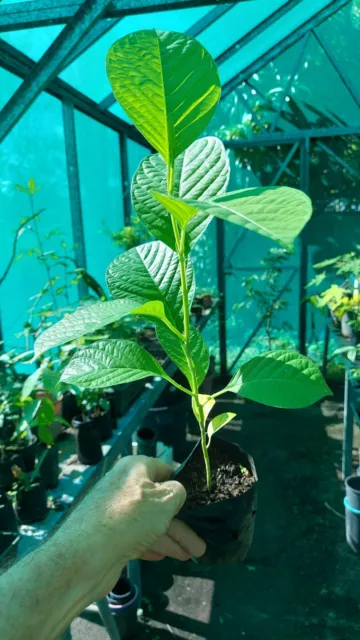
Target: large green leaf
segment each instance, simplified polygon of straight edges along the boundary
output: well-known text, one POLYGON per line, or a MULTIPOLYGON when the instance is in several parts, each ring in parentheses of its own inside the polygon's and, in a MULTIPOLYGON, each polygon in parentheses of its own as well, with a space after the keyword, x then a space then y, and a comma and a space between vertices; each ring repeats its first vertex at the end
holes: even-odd
MULTIPOLYGON (((206 201, 182 200, 181 205, 182 215, 190 219, 199 211, 218 217, 241 226, 277 241, 289 248, 310 218, 312 211, 311 201, 306 194, 299 190, 287 187, 256 187, 233 192, 206 201)), ((167 207, 169 211, 179 207, 180 200, 175 198, 167 199, 167 207)))
POLYGON ((115 97, 124 109, 140 132, 162 156, 169 166, 203 131, 213 116, 221 93, 219 76, 215 62, 205 48, 195 39, 184 34, 151 29, 139 31, 125 36, 113 44, 107 55, 107 73, 115 97))
POLYGON ((138 380, 150 376, 159 376, 169 379, 160 365, 146 350, 136 343, 124 340, 103 340, 95 343, 91 346, 77 352, 63 372, 61 381, 74 384, 87 388, 102 388, 138 380))
MULTIPOLYGON (((230 173, 228 157, 223 143, 217 137, 204 137, 196 141, 183 153, 175 160, 174 182, 173 195, 177 197, 205 200, 224 193, 228 182, 230 173)), ((132 199, 135 212, 151 234, 175 250, 176 246, 170 215, 159 201, 152 196, 151 191, 155 191, 163 193, 167 193, 167 169, 163 158, 158 154, 153 154, 143 159, 134 175, 132 185, 132 199)), ((187 249, 191 248, 207 227, 212 218, 204 213, 198 213, 194 220, 189 224, 187 231, 187 249)))
POLYGON ((242 365, 230 382, 226 389, 244 397, 272 407, 297 409, 307 407, 327 395, 332 395, 318 367, 308 358, 294 351, 271 351, 256 357, 242 365))
MULTIPOLYGON (((157 322, 156 326, 157 336, 160 343, 171 359, 184 374, 191 385, 191 374, 183 347, 183 342, 163 324, 157 322)), ((201 385, 207 373, 209 365, 209 353, 208 348, 201 334, 195 327, 190 326, 190 349, 194 362, 198 386, 201 385)))
POLYGON ((47 350, 53 348, 97 330, 112 322, 114 322, 127 315, 142 305, 142 300, 134 298, 130 299, 123 299, 83 306, 78 308, 74 313, 67 315, 58 322, 47 329, 38 337, 35 343, 34 349, 36 357, 47 350))
MULTIPOLYGON (((113 298, 141 301, 143 304, 150 301, 158 301, 163 302, 166 315, 169 321, 182 331, 182 311, 181 288, 179 259, 176 253, 159 241, 154 241, 131 249, 117 257, 110 265, 107 271, 107 283, 113 298)), ((188 262, 187 273, 187 280, 190 305, 193 299, 195 287, 194 273, 190 262, 188 262)))

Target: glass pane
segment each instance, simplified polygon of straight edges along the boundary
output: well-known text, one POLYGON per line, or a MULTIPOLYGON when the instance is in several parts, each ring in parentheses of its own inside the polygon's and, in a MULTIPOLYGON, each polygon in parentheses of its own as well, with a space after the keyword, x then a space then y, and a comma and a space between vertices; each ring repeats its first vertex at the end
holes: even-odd
POLYGON ((150 150, 137 143, 133 141, 128 139, 127 146, 128 153, 128 157, 129 177, 131 182, 133 177, 133 176, 139 165, 142 159, 150 154, 150 150))
POLYGON ((124 220, 122 194, 122 187, 119 150, 119 138, 116 133, 80 113, 76 113, 76 134, 79 162, 80 184, 81 190, 87 269, 90 274, 98 280, 101 286, 105 288, 105 273, 108 265, 112 259, 120 252, 111 239, 110 232, 118 230, 124 226, 124 220))
POLYGON ((286 14, 262 32, 247 45, 243 47, 220 67, 220 76, 223 84, 233 78, 236 74, 245 69, 256 60, 257 60, 274 46, 282 40, 310 18, 327 4, 327 0, 303 0, 286 14))
POLYGON ((1 37, 6 41, 37 62, 43 55, 58 35, 63 30, 63 25, 55 25, 53 26, 39 27, 35 28, 1 33, 1 37))
POLYGON ((242 37, 284 4, 287 0, 256 0, 256 2, 240 2, 196 38, 209 50, 213 57, 216 57, 242 37))
POLYGON ((332 138, 327 138, 313 143, 311 151, 311 169, 310 194, 313 202, 314 212, 313 217, 306 228, 307 241, 314 247, 313 261, 315 262, 353 250, 360 244, 360 229, 357 223, 360 210, 360 136, 341 136, 332 138))
POLYGON ((317 28, 319 32, 333 53, 336 59, 340 64, 346 74, 356 88, 358 88, 360 72, 360 62, 358 53, 358 49, 360 32, 360 4, 358 0, 348 3, 348 4, 317 28))
POLYGON ((134 16, 129 16, 119 21, 117 25, 112 29, 62 73, 60 77, 97 102, 101 101, 112 91, 106 75, 105 64, 107 51, 116 40, 134 31, 153 28, 167 30, 185 31, 211 9, 211 7, 203 7, 190 9, 159 12, 134 16))
MULTIPOLYGON (((43 186, 34 197, 35 212, 44 209, 40 215, 37 224, 44 251, 54 251, 60 256, 67 252, 72 256, 72 229, 68 193, 61 103, 47 94, 42 94, 22 118, 2 143, 0 153, 0 162, 2 169, 0 188, 0 224, 2 231, 0 238, 0 274, 9 262, 11 243, 16 229, 23 218, 30 215, 31 209, 28 196, 15 188, 15 184, 26 185, 30 177, 43 186), (66 250, 61 244, 64 240, 67 245, 66 250)), ((17 255, 27 254, 13 264, 8 276, 1 287, 0 296, 1 319, 6 347, 26 348, 24 338, 16 339, 15 334, 20 333, 29 317, 28 311, 36 301, 34 297, 48 280, 44 266, 36 259, 36 250, 39 246, 33 226, 24 231, 18 241, 17 255)), ((6 89, 7 95, 13 89, 14 79, 8 74, 1 72, 0 87, 6 89)), ((51 275, 62 277, 62 269, 55 260, 51 275)), ((57 298, 57 306, 63 307, 68 304, 66 297, 59 294, 57 298)), ((45 295, 38 305, 36 311, 43 305, 51 302, 50 295, 45 295)), ((74 300, 77 296, 77 288, 72 286, 69 299, 74 300)))
POLYGON ((299 73, 295 77, 290 90, 292 101, 287 103, 288 111, 288 119, 299 128, 326 127, 341 125, 356 125, 360 123, 360 110, 349 93, 346 87, 330 62, 326 54, 319 44, 315 37, 310 35, 299 73))

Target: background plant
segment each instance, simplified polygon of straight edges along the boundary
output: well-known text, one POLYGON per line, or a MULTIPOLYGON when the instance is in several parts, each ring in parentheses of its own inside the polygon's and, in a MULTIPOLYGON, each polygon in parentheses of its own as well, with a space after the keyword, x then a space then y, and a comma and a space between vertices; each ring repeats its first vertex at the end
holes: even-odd
POLYGON ((284 288, 282 283, 283 267, 288 259, 288 252, 282 248, 271 248, 260 264, 264 269, 260 275, 255 274, 243 280, 242 285, 245 290, 245 300, 234 305, 235 310, 241 310, 248 309, 254 306, 258 309, 257 317, 263 319, 268 349, 271 350, 275 339, 280 330, 291 330, 291 325, 287 322, 276 324, 278 314, 286 310, 289 303, 285 296, 291 291, 288 286, 284 288))
POLYGON ((220 81, 215 63, 207 51, 193 38, 177 33, 149 30, 128 35, 115 43, 107 55, 107 70, 114 94, 141 133, 158 152, 143 160, 134 176, 132 187, 133 205, 136 213, 155 240, 126 251, 111 263, 107 272, 107 282, 113 300, 81 308, 44 332, 35 343, 35 355, 102 327, 122 317, 135 315, 149 319, 155 327, 160 344, 187 379, 188 386, 184 387, 171 379, 157 361, 138 344, 124 340, 103 340, 75 353, 62 375, 62 380, 88 388, 101 388, 150 376, 161 376, 190 396, 195 417, 198 421, 206 472, 207 488, 211 490, 211 471, 208 447, 214 433, 231 420, 234 414, 224 413, 209 419, 218 396, 227 391, 273 406, 291 408, 307 406, 327 394, 329 390, 318 369, 311 361, 295 352, 269 352, 251 360, 241 367, 226 388, 211 396, 199 395, 199 387, 206 375, 209 365, 209 351, 200 332, 190 323, 190 310, 195 290, 195 278, 190 256, 191 249, 216 216, 275 240, 290 248, 311 215, 311 204, 306 195, 292 188, 253 188, 225 194, 229 176, 229 165, 225 148, 219 139, 212 137, 198 138, 210 121, 216 109, 220 95, 220 81))

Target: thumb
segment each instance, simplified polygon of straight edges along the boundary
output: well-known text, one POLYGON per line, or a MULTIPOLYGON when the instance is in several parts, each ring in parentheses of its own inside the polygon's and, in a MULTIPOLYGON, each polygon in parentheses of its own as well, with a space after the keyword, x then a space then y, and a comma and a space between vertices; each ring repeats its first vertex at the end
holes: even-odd
POLYGON ((186 500, 186 490, 182 484, 174 480, 170 480, 157 485, 159 496, 161 496, 162 501, 164 505, 166 505, 168 518, 171 519, 178 513, 184 504, 186 500))

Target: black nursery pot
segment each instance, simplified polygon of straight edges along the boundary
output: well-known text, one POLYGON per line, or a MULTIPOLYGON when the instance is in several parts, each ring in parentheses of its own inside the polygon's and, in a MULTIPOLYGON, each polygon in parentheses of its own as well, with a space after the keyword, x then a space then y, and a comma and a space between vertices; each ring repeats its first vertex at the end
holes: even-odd
POLYGON ((94 419, 97 423, 100 430, 100 436, 102 442, 107 440, 112 437, 112 418, 110 408, 101 415, 94 419))
MULTIPOLYGON (((253 537, 257 504, 257 474, 252 457, 237 445, 213 436, 211 446, 211 454, 225 454, 229 461, 246 468, 254 481, 245 492, 236 497, 190 508, 186 502, 178 516, 182 520, 187 524, 201 537, 205 540, 207 547, 205 555, 198 560, 202 563, 209 564, 218 564, 233 563, 244 560, 251 545, 253 537)), ((183 484, 186 489, 193 471, 204 465, 201 447, 199 442, 188 458, 174 474, 174 478, 183 484)))
POLYGON ((360 555, 360 476, 350 476, 345 479, 346 496, 345 501, 346 525, 346 540, 352 551, 358 555, 360 555))
POLYGON ((29 443, 24 445, 19 448, 19 452, 23 460, 24 464, 24 470, 27 472, 33 471, 35 467, 35 464, 38 453, 38 441, 35 435, 32 435, 31 439, 29 443))
POLYGON ((41 478, 37 478, 27 491, 23 489, 18 490, 16 497, 16 513, 19 521, 23 524, 31 524, 45 519, 48 511, 46 490, 43 482, 41 478))
POLYGON ((100 430, 96 419, 83 422, 81 417, 77 417, 73 419, 72 424, 75 429, 75 433, 77 448, 77 454, 80 462, 85 465, 96 465, 102 460, 101 435, 100 430))
POLYGON ((17 532, 18 528, 15 514, 11 500, 7 496, 5 492, 0 492, 0 531, 7 532, 17 532))
POLYGON ((77 404, 76 397, 73 393, 69 392, 65 392, 62 399, 62 418, 70 424, 72 421, 78 414, 79 409, 77 404))
POLYGON ((4 457, 0 459, 0 490, 10 490, 14 482, 14 477, 12 473, 12 467, 17 466, 24 469, 24 462, 22 456, 18 453, 10 452, 6 452, 4 457))
POLYGON ((156 452, 157 438, 155 430, 149 427, 140 427, 137 431, 135 435, 135 440, 138 445, 138 455, 144 455, 150 457, 156 457, 156 452))
POLYGON ((121 576, 111 592, 107 596, 108 605, 111 613, 114 617, 119 634, 122 640, 127 640, 136 636, 138 629, 137 616, 137 612, 139 605, 139 592, 137 586, 132 583, 127 577, 121 576))
POLYGON ((59 451, 57 445, 53 445, 47 449, 47 453, 44 459, 41 464, 40 471, 40 477, 42 478, 46 488, 49 489, 53 489, 58 486, 59 470, 59 451))

